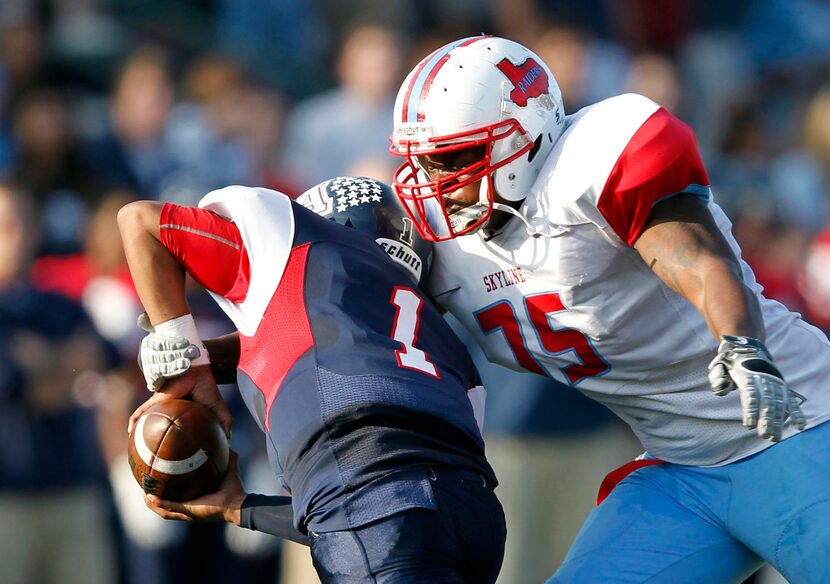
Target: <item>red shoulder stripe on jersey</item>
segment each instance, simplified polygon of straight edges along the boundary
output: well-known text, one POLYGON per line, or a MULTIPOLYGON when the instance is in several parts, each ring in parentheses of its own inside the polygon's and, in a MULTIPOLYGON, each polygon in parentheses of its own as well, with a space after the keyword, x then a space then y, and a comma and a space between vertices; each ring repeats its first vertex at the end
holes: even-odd
POLYGON ((664 461, 656 459, 639 459, 631 461, 612 471, 604 478, 598 492, 597 496, 596 505, 600 505, 621 481, 634 471, 648 466, 664 464, 664 461))
POLYGON ((280 283, 266 310, 254 337, 240 336, 241 355, 238 368, 244 372, 264 395, 266 404, 265 427, 270 430, 270 411, 286 374, 297 361, 314 343, 304 299, 304 286, 307 260, 310 244, 303 244, 292 249, 280 283))
POLYGON ((234 223, 207 210, 166 203, 162 208, 159 225, 161 242, 186 269, 193 278, 207 289, 234 302, 242 302, 247 294, 250 277, 249 259, 238 229, 234 223))
POLYGON ((611 172, 598 201, 598 208, 618 236, 630 245, 634 244, 641 234, 653 206, 662 199, 672 195, 687 192, 701 191, 709 185, 709 179, 698 150, 696 140, 692 129, 661 107, 645 121, 628 143, 611 172))

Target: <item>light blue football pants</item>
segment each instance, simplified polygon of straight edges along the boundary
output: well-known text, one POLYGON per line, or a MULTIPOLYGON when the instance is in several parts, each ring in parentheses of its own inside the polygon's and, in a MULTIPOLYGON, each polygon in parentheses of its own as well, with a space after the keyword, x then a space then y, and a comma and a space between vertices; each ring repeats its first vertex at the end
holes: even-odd
POLYGON ((704 584, 739 583, 767 560, 793 584, 830 584, 830 421, 800 433, 750 457, 722 467, 705 468, 666 464, 639 468, 621 482, 601 505, 591 512, 557 573, 547 583, 591 584, 596 583, 704 584))

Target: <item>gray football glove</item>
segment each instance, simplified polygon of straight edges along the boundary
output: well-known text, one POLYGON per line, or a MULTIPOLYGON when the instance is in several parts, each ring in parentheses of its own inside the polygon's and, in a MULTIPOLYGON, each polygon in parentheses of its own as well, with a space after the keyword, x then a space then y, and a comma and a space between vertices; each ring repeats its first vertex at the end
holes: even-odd
POLYGON ((788 388, 780 372, 773 363, 771 356, 761 341, 747 337, 723 336, 716 357, 710 362, 708 375, 712 390, 717 396, 724 396, 736 389, 739 391, 743 415, 743 425, 748 428, 754 428, 761 437, 775 442, 781 439, 783 427, 788 418, 801 430, 806 426, 806 419, 800 408, 800 404, 804 401, 804 397, 788 388))
POLYGON ((138 326, 149 333, 142 340, 140 346, 138 360, 139 367, 142 371, 147 385, 148 390, 155 392, 162 387, 166 379, 177 377, 185 373, 191 367, 191 361, 202 355, 200 349, 184 337, 170 337, 155 331, 146 314, 142 313, 138 319, 138 326))

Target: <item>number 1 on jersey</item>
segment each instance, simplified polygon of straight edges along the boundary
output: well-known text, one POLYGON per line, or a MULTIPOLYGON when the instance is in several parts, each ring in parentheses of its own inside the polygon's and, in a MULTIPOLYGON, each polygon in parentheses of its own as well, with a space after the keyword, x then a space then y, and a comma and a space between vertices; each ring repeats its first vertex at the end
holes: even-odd
POLYGON ((420 311, 424 301, 412 290, 408 288, 398 287, 393 292, 390 303, 396 307, 396 313, 391 334, 392 338, 403 345, 403 349, 395 351, 399 367, 420 371, 433 377, 439 377, 438 372, 434 364, 430 362, 425 352, 414 346, 417 339, 419 324, 420 311))

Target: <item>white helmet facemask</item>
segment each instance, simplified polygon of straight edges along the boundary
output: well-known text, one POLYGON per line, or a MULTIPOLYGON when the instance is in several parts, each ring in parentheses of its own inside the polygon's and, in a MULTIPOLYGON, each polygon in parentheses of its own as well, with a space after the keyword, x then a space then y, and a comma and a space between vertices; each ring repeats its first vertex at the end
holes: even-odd
POLYGON ((484 226, 492 214, 495 194, 507 201, 520 201, 526 197, 556 139, 561 133, 564 117, 560 91, 550 71, 538 57, 520 44, 504 39, 481 36, 459 40, 442 47, 420 62, 404 81, 396 100, 391 152, 405 159, 393 180, 395 191, 425 239, 440 241, 471 233, 484 226), (448 153, 471 148, 482 148, 483 154, 479 160, 432 180, 421 167, 418 157, 448 153), (450 196, 454 191, 480 181, 478 204, 459 207, 450 196))

